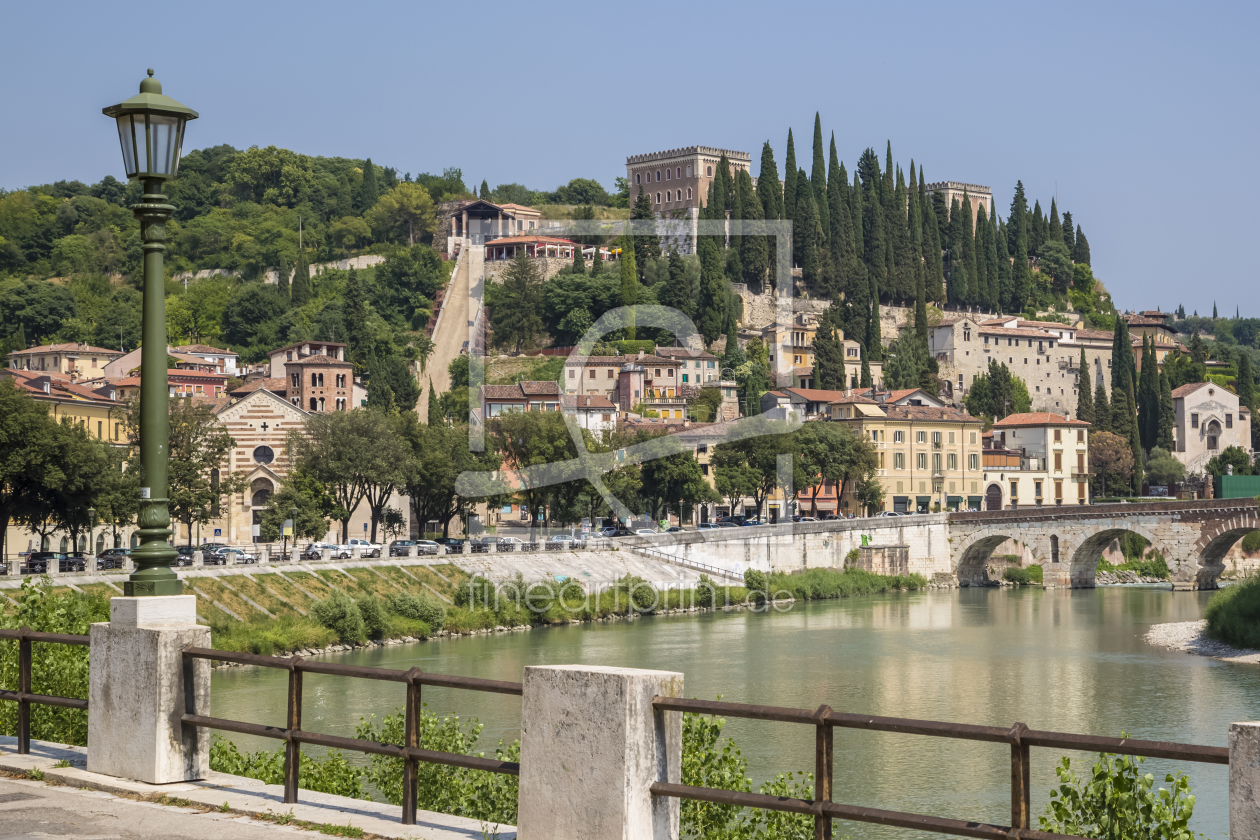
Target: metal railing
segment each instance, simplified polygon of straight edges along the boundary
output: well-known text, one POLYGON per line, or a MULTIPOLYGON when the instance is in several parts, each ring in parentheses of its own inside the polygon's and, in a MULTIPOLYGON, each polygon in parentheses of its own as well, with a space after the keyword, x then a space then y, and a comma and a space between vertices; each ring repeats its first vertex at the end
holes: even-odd
POLYGON ((662 551, 644 546, 636 545, 629 548, 633 551, 644 553, 664 560, 672 564, 712 574, 731 580, 737 581, 742 585, 744 579, 742 574, 720 567, 711 565, 670 554, 662 551))
POLYGON ((87 711, 88 703, 87 699, 70 698, 32 693, 32 642, 90 646, 90 636, 49 633, 32 631, 27 626, 16 630, 0 628, 0 639, 17 640, 19 648, 18 687, 16 691, 0 689, 0 699, 18 702, 17 736, 18 740, 18 753, 24 755, 30 753, 31 704, 36 704, 83 710, 87 711))
POLYGON ((415 667, 407 671, 305 660, 301 657, 279 657, 223 651, 209 648, 187 647, 183 651, 184 659, 206 659, 281 669, 289 672, 286 726, 282 728, 188 713, 182 714, 181 721, 186 725, 285 741, 284 774, 284 803, 298 803, 300 756, 301 744, 400 758, 404 762, 402 805, 402 825, 416 825, 418 762, 425 762, 519 776, 519 763, 424 749, 419 742, 423 685, 521 696, 523 684, 424 672, 415 667), (400 745, 309 732, 301 730, 303 673, 313 673, 406 684, 404 744, 400 745))
POLYGON ((813 710, 656 696, 653 701, 654 709, 757 720, 804 724, 816 727, 814 800, 739 792, 656 781, 650 788, 653 795, 810 815, 815 819, 814 840, 831 840, 833 818, 992 840, 1064 840, 1076 837, 1038 831, 1031 829, 1030 782, 1030 747, 1110 753, 1229 765, 1228 748, 1030 730, 1023 722, 1008 728, 841 713, 826 705, 813 710), (835 727, 1009 744, 1011 749, 1010 779, 1011 826, 999 825, 841 804, 832 802, 833 756, 833 731, 835 727))

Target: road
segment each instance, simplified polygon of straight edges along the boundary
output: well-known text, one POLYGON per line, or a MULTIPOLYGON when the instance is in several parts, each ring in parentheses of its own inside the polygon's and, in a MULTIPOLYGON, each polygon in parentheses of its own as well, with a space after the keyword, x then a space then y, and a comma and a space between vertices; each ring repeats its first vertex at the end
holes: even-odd
POLYGON ((425 372, 420 375, 421 394, 417 409, 422 422, 427 421, 427 406, 429 380, 439 395, 450 389, 449 365, 459 354, 468 336, 470 267, 472 254, 466 251, 462 255, 452 277, 445 299, 439 322, 432 338, 435 348, 427 363, 425 372))

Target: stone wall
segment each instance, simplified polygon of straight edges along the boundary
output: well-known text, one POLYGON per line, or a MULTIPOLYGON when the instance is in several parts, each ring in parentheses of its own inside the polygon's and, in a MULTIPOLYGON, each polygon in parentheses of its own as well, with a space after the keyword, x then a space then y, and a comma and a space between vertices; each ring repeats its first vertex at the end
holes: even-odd
MULTIPOLYGON (((572 266, 573 260, 564 258, 531 258, 531 261, 541 269, 544 280, 549 280, 563 269, 572 266)), ((511 259, 484 261, 484 276, 486 280, 500 281, 502 275, 512 263, 511 259)), ((605 267, 605 273, 618 270, 615 263, 610 263, 611 268, 605 267)))

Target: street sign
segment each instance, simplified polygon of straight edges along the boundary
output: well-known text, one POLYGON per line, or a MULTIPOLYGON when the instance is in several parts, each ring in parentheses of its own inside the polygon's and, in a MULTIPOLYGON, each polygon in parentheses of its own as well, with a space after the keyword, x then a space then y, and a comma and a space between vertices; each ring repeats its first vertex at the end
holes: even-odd
POLYGON ((260 524, 253 524, 251 527, 252 536, 256 538, 260 536, 260 524))
POLYGON ((222 535, 222 530, 221 528, 218 528, 214 529, 214 536, 217 537, 221 537, 222 535))

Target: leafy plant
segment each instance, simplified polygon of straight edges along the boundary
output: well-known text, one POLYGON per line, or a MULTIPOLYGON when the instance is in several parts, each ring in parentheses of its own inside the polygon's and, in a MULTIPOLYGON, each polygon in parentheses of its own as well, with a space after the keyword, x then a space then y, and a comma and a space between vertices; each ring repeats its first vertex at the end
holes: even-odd
POLYGON ((1051 799, 1038 823, 1043 831, 1109 840, 1130 840, 1135 837, 1153 840, 1191 840, 1195 836, 1188 827, 1195 803, 1187 776, 1181 773, 1165 774, 1164 781, 1171 784, 1171 789, 1154 788, 1154 774, 1139 772, 1144 758, 1100 753, 1087 779, 1082 781, 1071 767, 1070 759, 1065 756, 1055 768, 1060 785, 1051 792, 1051 799))
MULTIPOLYGON (((313 757, 304 752, 300 753, 299 774, 300 787, 308 790, 360 799, 371 799, 363 790, 362 783, 366 774, 364 769, 350 765, 340 751, 330 750, 322 759, 313 757)), ((261 780, 267 784, 284 784, 284 748, 274 751, 260 751, 242 754, 233 742, 215 734, 211 740, 210 767, 214 771, 261 780)))
POLYGON ((340 590, 334 590, 328 598, 317 602, 312 609, 312 614, 321 624, 337 633, 339 639, 344 643, 354 643, 363 641, 366 637, 367 631, 363 616, 354 600, 340 590))
MULTIPOLYGON (((517 817, 518 780, 516 776, 457 768, 422 761, 417 768, 418 808, 501 824, 515 824, 517 817)), ((465 755, 485 755, 473 752, 483 726, 474 718, 463 724, 458 716, 438 717, 424 708, 418 722, 420 743, 427 749, 465 755)), ((393 804, 402 804, 403 761, 398 758, 372 755, 365 777, 393 804)), ((406 715, 399 711, 385 716, 378 725, 373 716, 360 722, 356 730, 356 738, 402 745, 406 715)), ((520 755, 519 741, 505 746, 501 740, 496 749, 496 757, 500 760, 518 762, 520 755)))
POLYGON ((1226 587, 1211 597, 1205 611, 1208 632, 1212 637, 1239 647, 1260 648, 1260 577, 1252 576, 1242 583, 1234 586, 1226 587))
POLYGON ((425 622, 434 631, 441 629, 446 619, 446 609, 442 604, 433 598, 423 594, 419 595, 408 593, 397 593, 390 596, 386 603, 386 607, 390 613, 406 618, 425 622))
POLYGON ((372 638, 381 638, 388 631, 388 619, 384 605, 379 598, 367 596, 356 600, 355 605, 358 609, 363 621, 365 633, 372 638))

